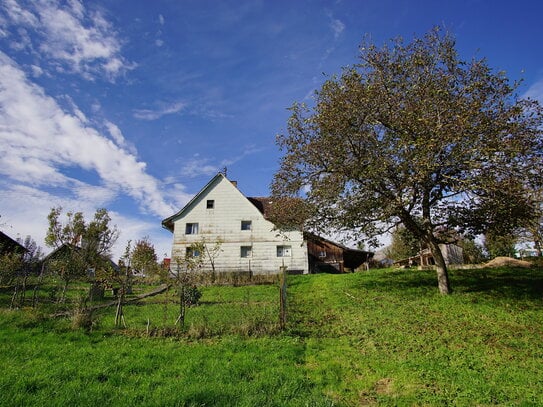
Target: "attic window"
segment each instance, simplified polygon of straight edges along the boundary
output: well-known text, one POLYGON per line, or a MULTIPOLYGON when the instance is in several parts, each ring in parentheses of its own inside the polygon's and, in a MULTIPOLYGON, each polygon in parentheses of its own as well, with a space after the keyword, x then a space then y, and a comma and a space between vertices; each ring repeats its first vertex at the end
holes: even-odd
POLYGON ((207 200, 206 204, 206 208, 209 209, 213 209, 214 207, 214 200, 207 200))
POLYGON ((248 220, 242 220, 241 223, 241 230, 244 231, 252 230, 252 221, 248 220))
POLYGON ((193 234, 198 234, 198 223, 187 223, 186 225, 186 229, 185 233, 186 235, 193 234))

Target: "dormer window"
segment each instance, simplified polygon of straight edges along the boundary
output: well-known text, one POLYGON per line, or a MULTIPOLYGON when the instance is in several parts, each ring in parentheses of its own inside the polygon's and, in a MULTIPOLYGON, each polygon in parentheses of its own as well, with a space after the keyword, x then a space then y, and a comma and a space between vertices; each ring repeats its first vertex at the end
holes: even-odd
POLYGON ((206 208, 209 209, 213 209, 214 207, 214 200, 207 200, 206 204, 206 208))

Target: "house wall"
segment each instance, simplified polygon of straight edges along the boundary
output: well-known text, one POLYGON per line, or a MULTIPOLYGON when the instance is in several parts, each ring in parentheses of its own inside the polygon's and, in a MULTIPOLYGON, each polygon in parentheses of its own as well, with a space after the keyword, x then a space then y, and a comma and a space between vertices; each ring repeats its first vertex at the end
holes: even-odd
MULTIPOLYGON (((304 273, 308 273, 307 248, 301 232, 294 231, 281 234, 274 230, 274 225, 265 219, 261 212, 225 177, 220 176, 216 178, 182 212, 174 222, 174 235, 172 251, 172 268, 176 267, 176 257, 185 257, 187 247, 204 239, 211 249, 219 239, 221 242, 220 251, 215 260, 215 271, 220 272, 250 271, 254 274, 278 273, 282 265, 287 266, 289 271, 300 271, 304 273), (198 223, 198 234, 186 234, 186 223, 198 223), (290 256, 278 257, 277 246, 290 246, 290 256), (251 246, 251 255, 247 257, 241 257, 241 246, 251 246), (251 221, 251 230, 241 230, 241 221, 251 221), (207 200, 214 200, 213 209, 207 209, 207 200)), ((208 257, 204 255, 203 271, 212 271, 211 264, 208 257)))

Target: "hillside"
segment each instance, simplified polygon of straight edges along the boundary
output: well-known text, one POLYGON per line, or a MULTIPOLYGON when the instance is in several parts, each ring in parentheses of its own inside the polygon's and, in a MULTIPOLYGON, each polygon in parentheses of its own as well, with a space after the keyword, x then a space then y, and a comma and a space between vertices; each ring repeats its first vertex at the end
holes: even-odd
POLYGON ((0 380, 0 405, 94 405, 265 406, 446 405, 543 405, 541 366, 543 362, 543 272, 539 269, 502 269, 459 270, 451 273, 454 295, 442 296, 437 293, 434 272, 406 270, 375 270, 358 274, 289 276, 288 327, 286 332, 279 332, 276 324, 278 290, 276 286, 230 287, 207 287, 203 289, 202 305, 188 309, 187 332, 182 336, 158 334, 169 332, 160 326, 175 316, 175 307, 164 305, 165 296, 126 307, 127 330, 112 330, 112 310, 104 311, 91 333, 71 329, 68 320, 52 320, 30 315, 30 311, 2 311, 0 322, 0 365, 4 366, 0 380), (145 332, 148 317, 156 328, 156 337, 145 332))

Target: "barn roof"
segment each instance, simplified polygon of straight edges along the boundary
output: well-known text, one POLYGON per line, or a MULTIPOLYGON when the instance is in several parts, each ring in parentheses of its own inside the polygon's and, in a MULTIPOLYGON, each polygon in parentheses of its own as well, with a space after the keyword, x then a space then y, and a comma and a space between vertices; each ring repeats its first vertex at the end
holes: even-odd
POLYGON ((27 251, 27 249, 18 242, 10 237, 4 233, 0 231, 0 254, 11 253, 16 251, 20 251, 22 253, 27 251))

